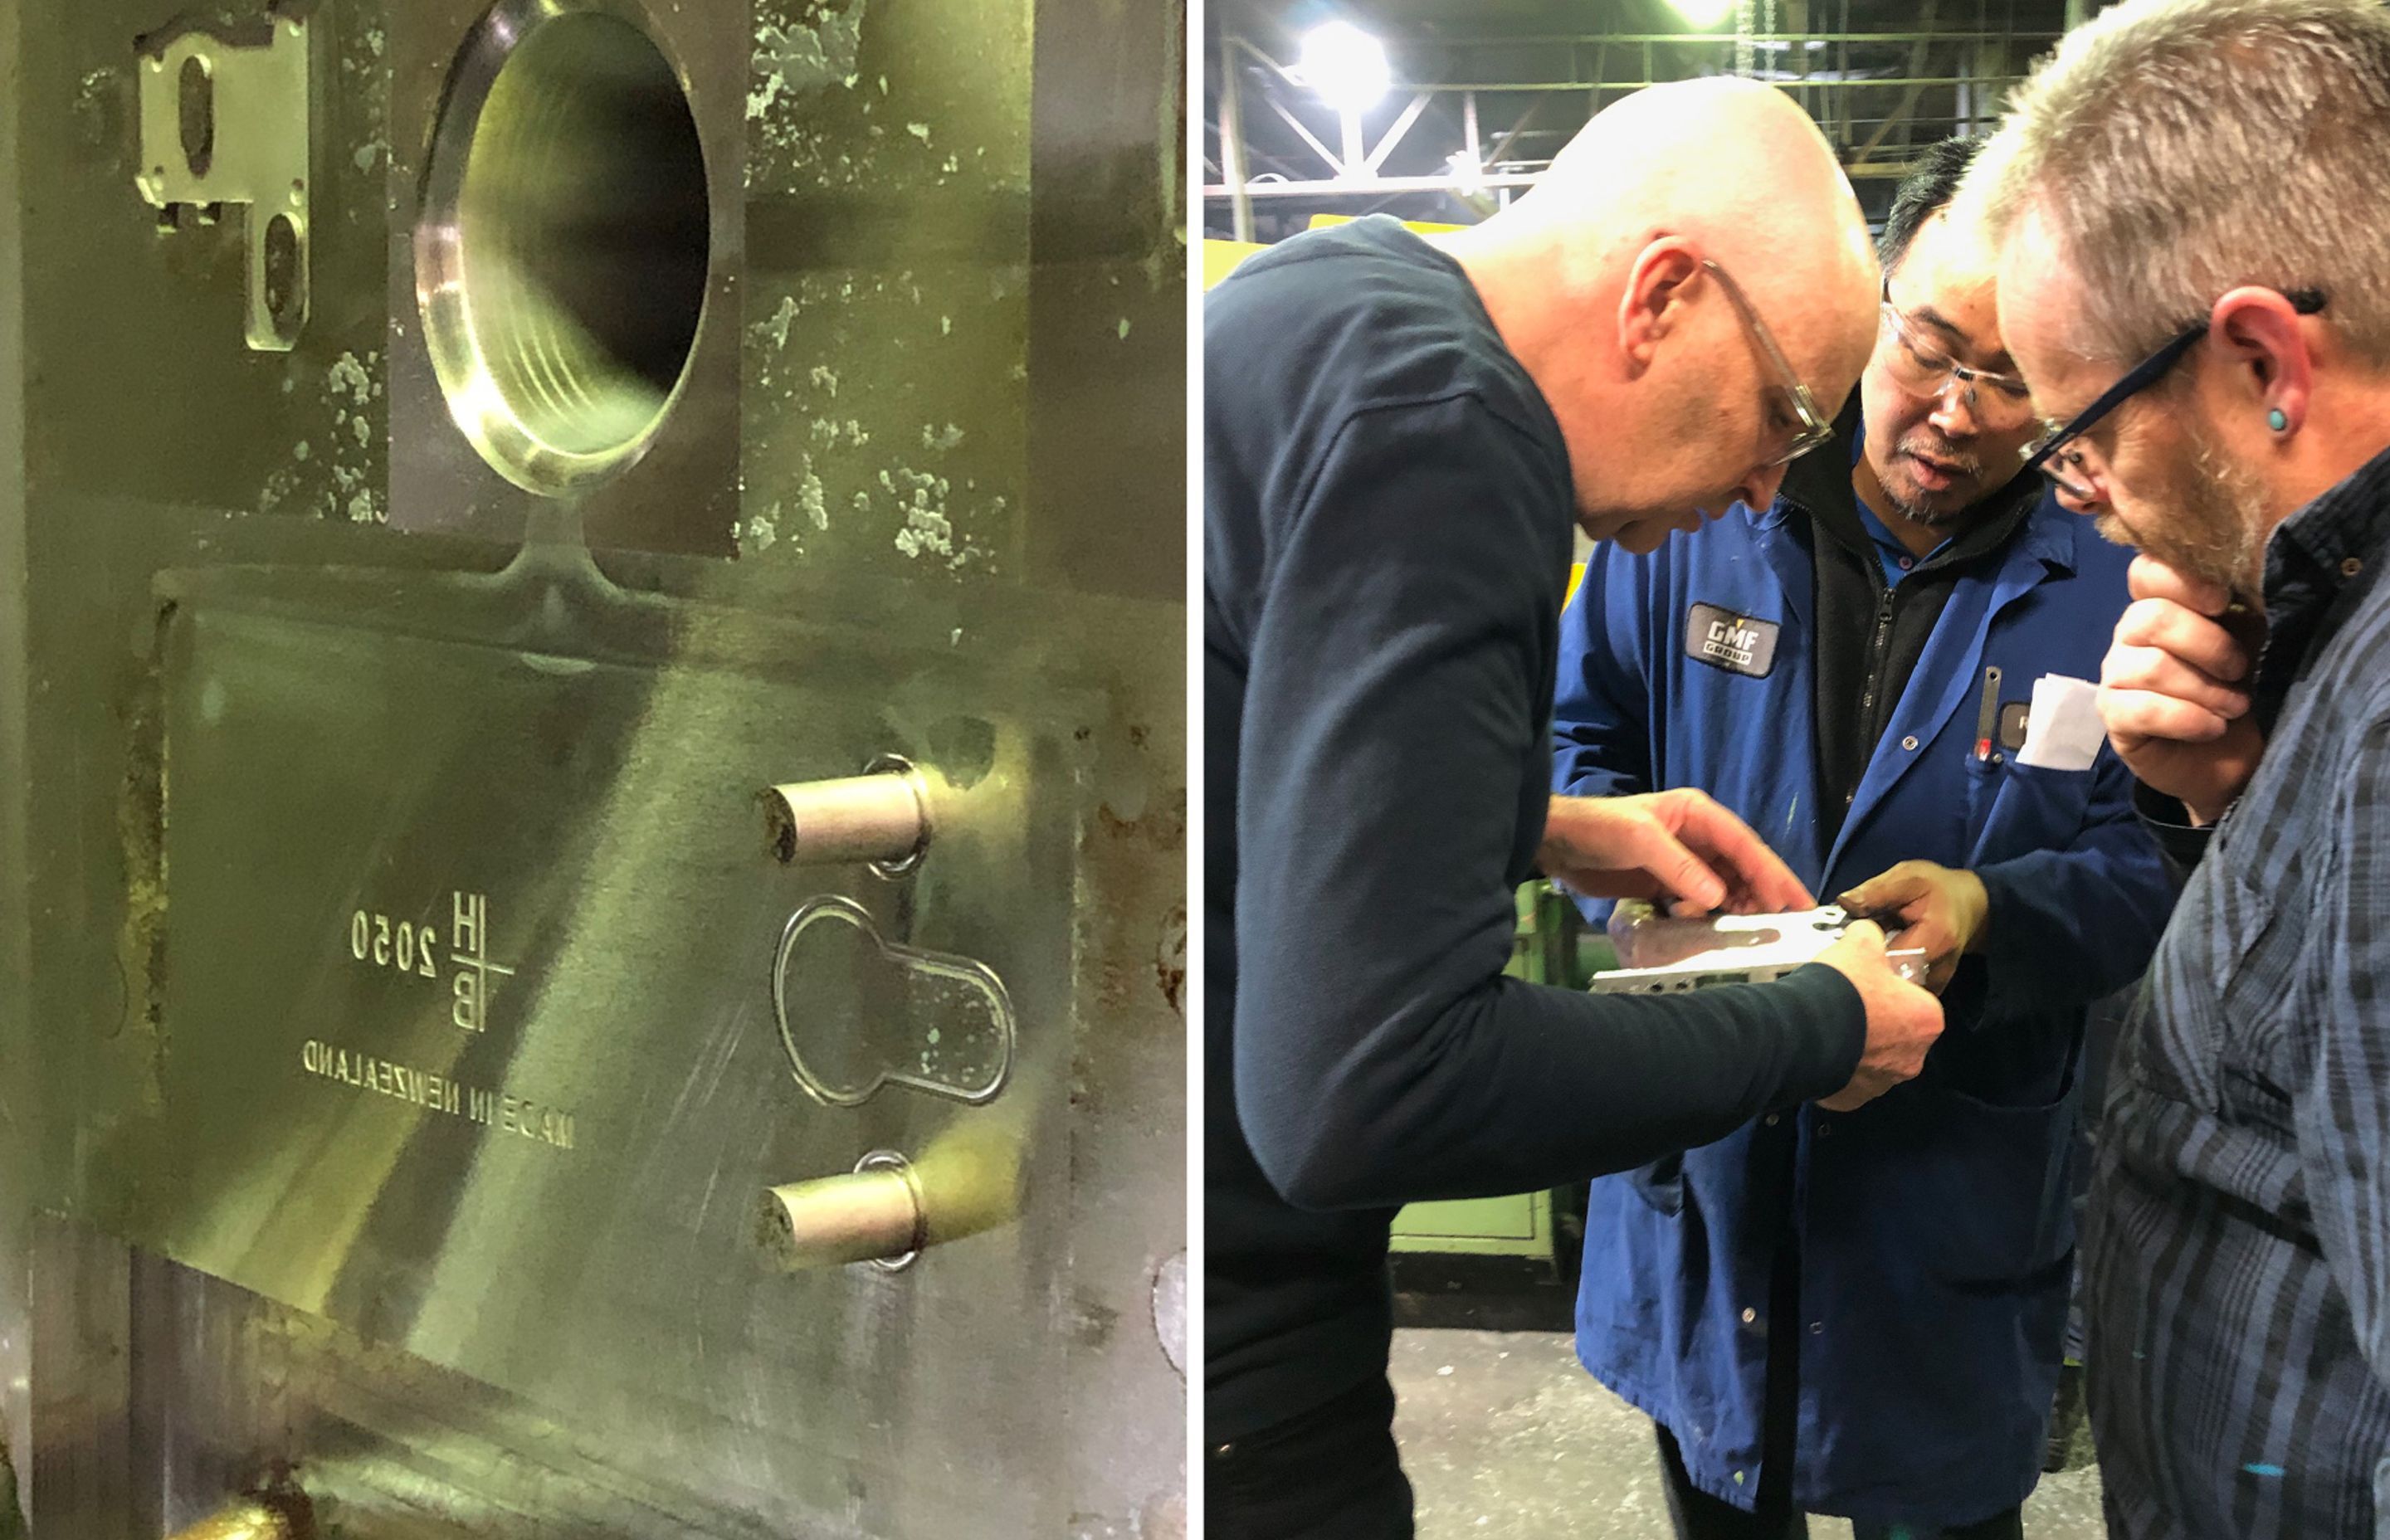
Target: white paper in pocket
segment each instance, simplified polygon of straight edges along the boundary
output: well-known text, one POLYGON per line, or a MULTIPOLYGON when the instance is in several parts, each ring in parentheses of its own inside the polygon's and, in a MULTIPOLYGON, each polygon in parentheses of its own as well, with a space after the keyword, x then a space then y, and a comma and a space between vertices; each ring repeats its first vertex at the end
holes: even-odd
POLYGON ((2020 765, 2066 771, 2082 771, 2091 767, 2105 738, 2104 725, 2096 709, 2097 687, 2085 680, 2047 674, 2035 683, 2027 721, 2025 741, 2014 758, 2020 765))

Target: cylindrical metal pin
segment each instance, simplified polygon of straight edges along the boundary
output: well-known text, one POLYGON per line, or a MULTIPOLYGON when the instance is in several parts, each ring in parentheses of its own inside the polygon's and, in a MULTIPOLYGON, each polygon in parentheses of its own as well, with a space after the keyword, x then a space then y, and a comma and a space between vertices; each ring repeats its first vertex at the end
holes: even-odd
POLYGON ((925 1242, 921 1198, 909 1166, 874 1163, 854 1173, 769 1188, 764 1200, 761 1228, 763 1244, 781 1267, 790 1270, 907 1258, 925 1242))
POLYGON ((902 763, 889 769, 850 777, 776 785, 764 794, 767 832, 772 850, 780 862, 815 864, 868 862, 887 867, 902 867, 925 850, 932 833, 927 789, 919 771, 902 763))

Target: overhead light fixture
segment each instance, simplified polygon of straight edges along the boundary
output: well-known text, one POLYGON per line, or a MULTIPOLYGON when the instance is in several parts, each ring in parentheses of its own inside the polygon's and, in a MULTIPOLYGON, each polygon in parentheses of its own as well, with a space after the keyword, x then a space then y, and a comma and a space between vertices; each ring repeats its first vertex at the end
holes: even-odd
POLYGON ((1483 166, 1467 149, 1456 151, 1448 158, 1448 166, 1464 194, 1474 194, 1483 190, 1483 166))
POLYGON ((1341 112, 1358 113, 1379 102, 1391 85, 1391 73, 1384 51, 1379 40, 1345 20, 1327 22, 1307 33, 1303 40, 1298 68, 1304 82, 1341 112))
POLYGON ((1674 6, 1684 19, 1697 29, 1706 31, 1717 29, 1729 19, 1734 9, 1735 0, 1673 0, 1674 6))

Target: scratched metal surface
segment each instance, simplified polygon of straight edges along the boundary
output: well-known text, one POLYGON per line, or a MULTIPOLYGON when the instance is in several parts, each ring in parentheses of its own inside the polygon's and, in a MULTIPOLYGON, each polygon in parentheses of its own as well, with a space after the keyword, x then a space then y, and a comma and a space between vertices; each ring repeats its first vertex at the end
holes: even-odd
MULTIPOLYGON (((447 71, 480 6, 326 0, 311 8, 312 314, 291 353, 246 350, 239 220, 164 231, 136 194, 136 40, 177 19, 167 0, 0 0, 0 461, 24 469, 1 486, 0 617, 0 1418, 39 1537, 160 1534, 279 1474, 306 1489, 329 1532, 353 1535, 1161 1535, 1183 1532, 1184 963, 1183 246, 1176 235, 1182 7, 1158 0, 613 0, 675 63, 704 151, 705 302, 681 391, 638 464, 568 506, 512 485, 453 426, 420 332, 412 223, 447 71), (896 1087, 851 1110, 809 1101, 784 1063, 767 977, 781 921, 822 892, 863 903, 891 939, 987 962, 1018 1007, 1018 1062, 983 1108, 896 1087), (895 1272, 770 1273, 751 1230, 760 1187, 846 1171, 866 1151, 959 1149, 1018 1167, 1019 1214, 895 1272), (769 781, 845 774, 887 751, 952 772, 983 795, 909 876, 775 866, 749 793, 769 781), (397 971, 399 925, 439 933, 431 973, 397 971), (472 1030, 457 1023, 464 973, 491 983, 472 1030)), ((991 1050, 934 999, 833 969, 793 982, 807 1039, 842 1076, 894 1059, 961 1076, 991 1050)), ((234 30, 265 14, 246 0, 180 14, 234 30)))

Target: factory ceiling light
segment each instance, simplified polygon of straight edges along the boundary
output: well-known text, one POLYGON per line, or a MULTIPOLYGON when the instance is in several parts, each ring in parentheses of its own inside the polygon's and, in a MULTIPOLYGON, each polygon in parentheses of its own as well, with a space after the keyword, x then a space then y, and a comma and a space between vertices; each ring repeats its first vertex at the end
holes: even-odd
POLYGON ((1734 0, 1671 0, 1675 7, 1692 26, 1705 31, 1719 27, 1728 20, 1734 7, 1734 0))
POLYGON ((1391 83, 1390 69, 1381 42, 1345 20, 1325 23, 1307 33, 1303 40, 1298 68, 1304 82, 1341 112, 1359 113, 1376 103, 1385 94, 1391 83))

